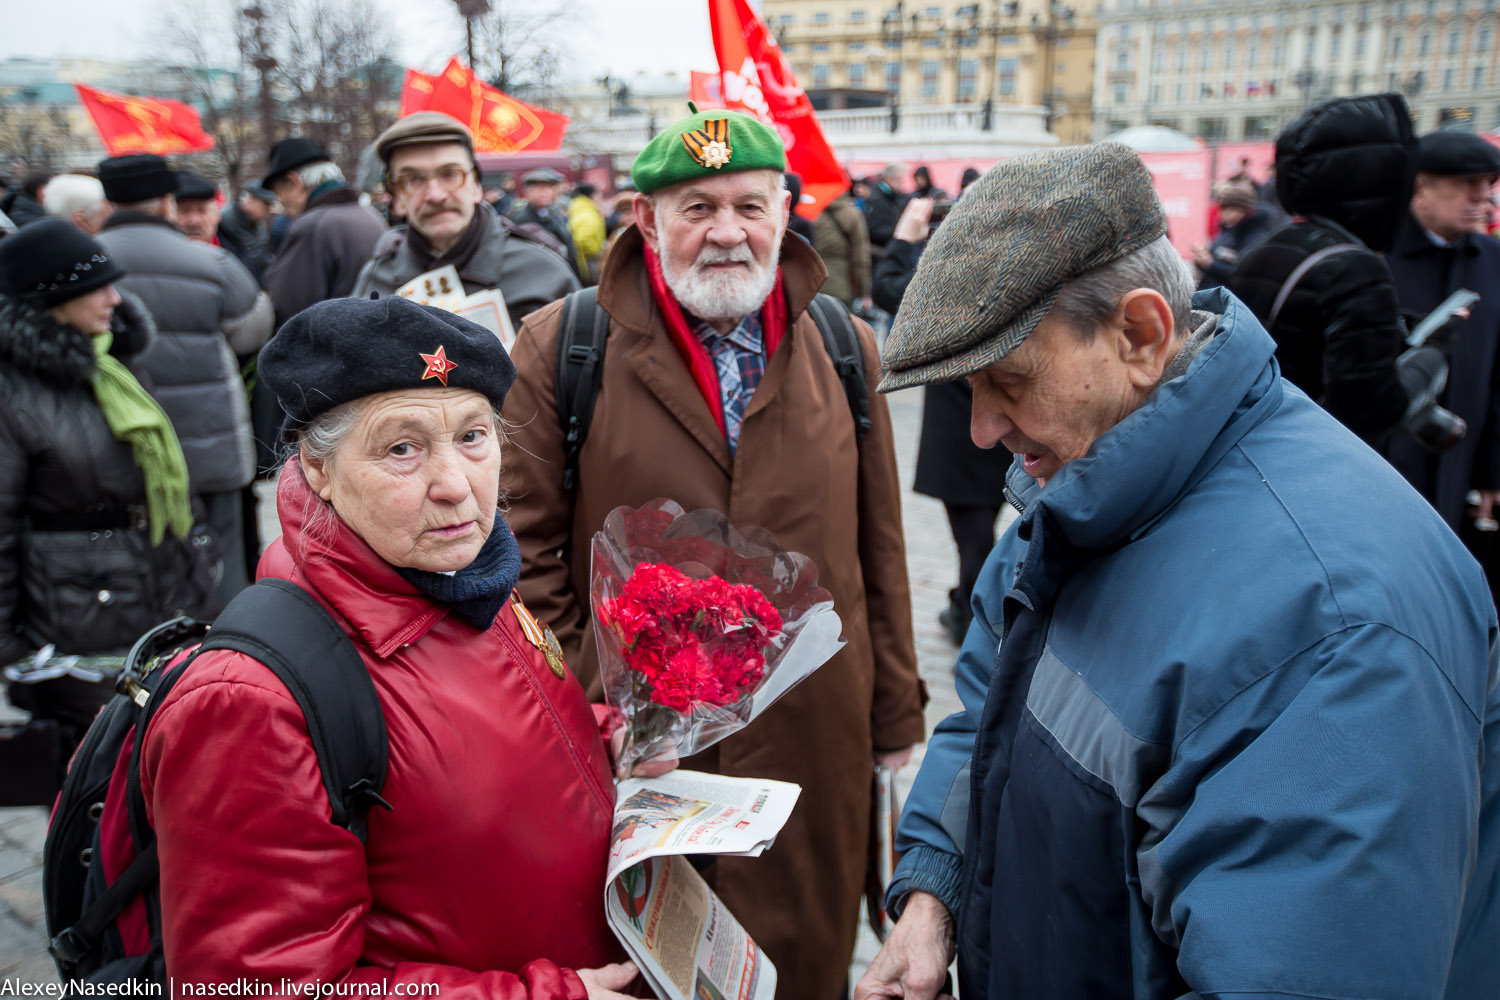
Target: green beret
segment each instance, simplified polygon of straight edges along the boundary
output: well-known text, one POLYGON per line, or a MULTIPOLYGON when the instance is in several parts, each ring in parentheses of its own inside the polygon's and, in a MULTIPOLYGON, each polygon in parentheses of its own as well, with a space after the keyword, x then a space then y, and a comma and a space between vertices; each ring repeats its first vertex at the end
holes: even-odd
POLYGON ((766 169, 784 173, 786 162, 783 144, 775 130, 745 114, 720 109, 698 111, 672 124, 652 139, 634 161, 631 171, 632 180, 640 193, 649 193, 697 178, 735 171, 766 169))

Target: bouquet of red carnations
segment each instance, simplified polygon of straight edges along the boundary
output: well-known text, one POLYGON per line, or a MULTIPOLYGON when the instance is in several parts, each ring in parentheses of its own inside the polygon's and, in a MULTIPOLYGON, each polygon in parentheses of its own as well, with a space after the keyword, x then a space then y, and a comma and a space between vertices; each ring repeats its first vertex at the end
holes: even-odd
POLYGON ((619 761, 623 774, 635 763, 695 753, 744 726, 790 688, 824 663, 842 646, 840 621, 829 593, 817 586, 817 569, 805 555, 783 551, 763 529, 736 530, 718 511, 700 510, 689 514, 671 500, 658 499, 640 508, 617 507, 594 536, 591 554, 591 599, 596 643, 606 699, 625 716, 627 736, 619 761))

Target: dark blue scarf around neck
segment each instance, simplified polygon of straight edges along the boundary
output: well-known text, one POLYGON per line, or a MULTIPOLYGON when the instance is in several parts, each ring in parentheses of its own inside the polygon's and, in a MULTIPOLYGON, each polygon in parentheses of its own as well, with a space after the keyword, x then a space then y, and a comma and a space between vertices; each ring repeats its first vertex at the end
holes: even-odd
POLYGON ((457 614, 481 632, 488 629, 512 592, 518 579, 521 566, 519 547, 506 521, 497 513, 492 531, 472 564, 450 575, 402 567, 397 568, 402 577, 430 597, 452 606, 457 614))

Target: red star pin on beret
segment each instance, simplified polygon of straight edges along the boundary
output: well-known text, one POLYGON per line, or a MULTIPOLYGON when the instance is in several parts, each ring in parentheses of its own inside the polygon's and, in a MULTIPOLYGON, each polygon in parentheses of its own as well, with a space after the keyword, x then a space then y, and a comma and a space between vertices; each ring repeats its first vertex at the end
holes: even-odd
POLYGON ((420 356, 426 364, 426 369, 420 380, 424 381, 429 378, 437 378, 446 387, 448 383, 447 374, 459 366, 447 360, 444 347, 440 345, 433 354, 420 353, 420 356))

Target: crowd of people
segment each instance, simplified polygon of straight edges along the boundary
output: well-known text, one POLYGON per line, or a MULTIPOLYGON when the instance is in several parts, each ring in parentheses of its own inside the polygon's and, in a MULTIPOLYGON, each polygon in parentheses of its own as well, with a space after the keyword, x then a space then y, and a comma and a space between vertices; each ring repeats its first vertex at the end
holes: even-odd
POLYGON ((1141 158, 1108 141, 1013 157, 943 193, 923 168, 888 167, 794 227, 801 193, 776 130, 734 111, 695 111, 652 138, 611 195, 545 167, 514 178, 484 176, 467 126, 438 112, 403 117, 375 140, 383 198, 358 191, 317 144, 293 135, 273 144, 259 180, 235 193, 151 154, 107 158, 92 175, 27 176, 12 195, 0 251, 0 657, 12 696, 52 737, 48 791, 112 687, 107 662, 155 622, 180 614, 209 620, 259 576, 294 582, 326 609, 366 666, 383 714, 389 772, 358 825, 339 821, 302 704, 252 653, 219 648, 195 658, 152 707, 130 768, 161 874, 121 941, 155 955, 175 980, 441 985, 444 996, 616 1000, 643 988, 606 927, 601 901, 621 720, 602 701, 589 598, 590 540, 611 510, 668 497, 686 509, 711 508, 811 558, 842 622, 843 649, 745 730, 683 763, 703 771, 797 782, 802 797, 773 849, 758 858, 716 858, 701 873, 770 959, 787 1000, 930 1000, 956 992, 965 997, 1493 997, 1500 986, 1500 706, 1494 516, 1500 492, 1500 244, 1480 231, 1500 156, 1482 137, 1446 131, 1417 139, 1401 98, 1382 94, 1315 105, 1278 137, 1274 183, 1258 186, 1245 170, 1217 192, 1220 232, 1182 259, 1141 158), (926 387, 914 489, 943 501, 959 557, 941 624, 955 644, 961 712, 925 733, 891 418, 882 392, 926 387), (924 738, 929 745, 898 829, 890 936, 858 985, 847 974, 868 873, 874 767, 903 767, 924 738), (394 293, 415 278, 450 265, 467 293, 500 291, 517 335, 509 350, 489 329, 394 293), (274 477, 280 538, 257 539, 254 482, 274 477), (1423 343, 1410 332, 1460 288, 1480 298, 1432 317, 1423 343), (829 300, 853 334, 850 359, 829 338, 829 300), (996 540, 1005 504, 1019 515, 996 540))

